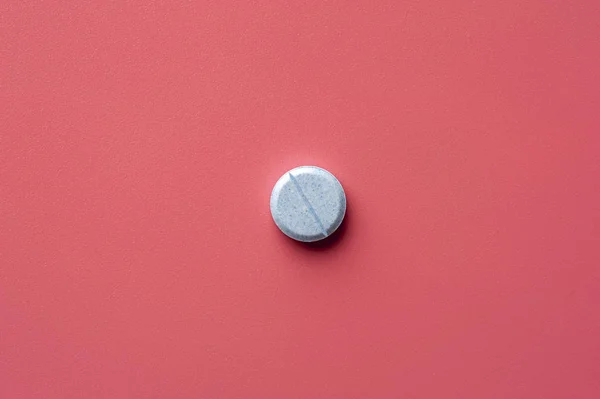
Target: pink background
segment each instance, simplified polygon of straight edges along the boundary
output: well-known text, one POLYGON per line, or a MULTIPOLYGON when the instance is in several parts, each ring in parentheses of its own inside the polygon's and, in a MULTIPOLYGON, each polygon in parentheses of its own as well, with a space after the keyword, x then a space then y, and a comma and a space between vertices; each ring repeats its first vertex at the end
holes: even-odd
POLYGON ((600 11, 599 1, 273 1, 3 1, 0 5, 0 398, 434 398, 439 399, 600 398, 600 11), (273 224, 268 207, 270 190, 281 173, 300 164, 317 164, 334 172, 346 187, 349 203, 348 220, 338 239, 328 246, 304 246, 287 239, 273 224))

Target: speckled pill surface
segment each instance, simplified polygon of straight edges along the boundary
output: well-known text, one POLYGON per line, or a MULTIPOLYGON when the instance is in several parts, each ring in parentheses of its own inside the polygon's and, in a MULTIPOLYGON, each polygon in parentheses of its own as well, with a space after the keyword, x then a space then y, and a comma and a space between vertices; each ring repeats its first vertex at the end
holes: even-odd
POLYGON ((321 168, 314 166, 301 166, 286 172, 276 183, 271 194, 270 207, 273 219, 281 231, 291 238, 304 242, 312 242, 321 240, 333 234, 341 224, 344 218, 346 210, 346 197, 342 185, 333 174, 321 168))

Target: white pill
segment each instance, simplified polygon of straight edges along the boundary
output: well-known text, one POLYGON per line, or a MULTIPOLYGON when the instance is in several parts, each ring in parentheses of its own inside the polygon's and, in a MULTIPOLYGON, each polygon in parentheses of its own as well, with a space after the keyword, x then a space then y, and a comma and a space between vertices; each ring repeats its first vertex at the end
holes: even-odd
POLYGON ((334 233, 342 223, 346 210, 346 197, 342 186, 335 176, 321 168, 313 166, 301 166, 286 172, 276 183, 271 194, 270 207, 273 219, 281 231, 293 239, 304 242, 312 242, 324 239, 334 233))

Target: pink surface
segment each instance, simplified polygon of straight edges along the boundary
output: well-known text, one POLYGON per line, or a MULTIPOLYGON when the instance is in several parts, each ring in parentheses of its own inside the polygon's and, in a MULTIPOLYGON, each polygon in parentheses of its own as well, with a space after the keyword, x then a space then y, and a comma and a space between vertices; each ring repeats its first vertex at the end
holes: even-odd
POLYGON ((454 398, 465 399, 600 398, 600 3, 596 1, 465 1, 286 2, 8 1, 0 3, 0 398, 454 398), (301 164, 318 164, 338 175, 350 200, 347 224, 338 240, 328 247, 306 247, 288 240, 273 224, 268 207, 271 186, 285 170, 301 164))

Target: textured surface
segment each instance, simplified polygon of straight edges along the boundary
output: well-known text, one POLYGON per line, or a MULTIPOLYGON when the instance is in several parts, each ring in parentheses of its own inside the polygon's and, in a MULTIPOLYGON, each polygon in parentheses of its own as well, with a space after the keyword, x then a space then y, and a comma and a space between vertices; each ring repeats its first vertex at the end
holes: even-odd
POLYGON ((0 399, 144 399, 151 398, 254 399, 398 399, 600 399, 600 92, 600 2, 593 0, 266 1, 63 1, 0 0, 0 399), (286 238, 273 223, 267 202, 274 184, 284 171, 303 164, 316 164, 339 175, 349 202, 339 239, 327 247, 308 246, 286 238))
POLYGON ((324 169, 312 166, 296 167, 282 176, 275 185, 271 195, 270 206, 273 219, 279 228, 288 236, 299 241, 310 242, 321 240, 328 237, 336 231, 342 222, 346 211, 346 198, 342 187, 336 177, 324 169))

